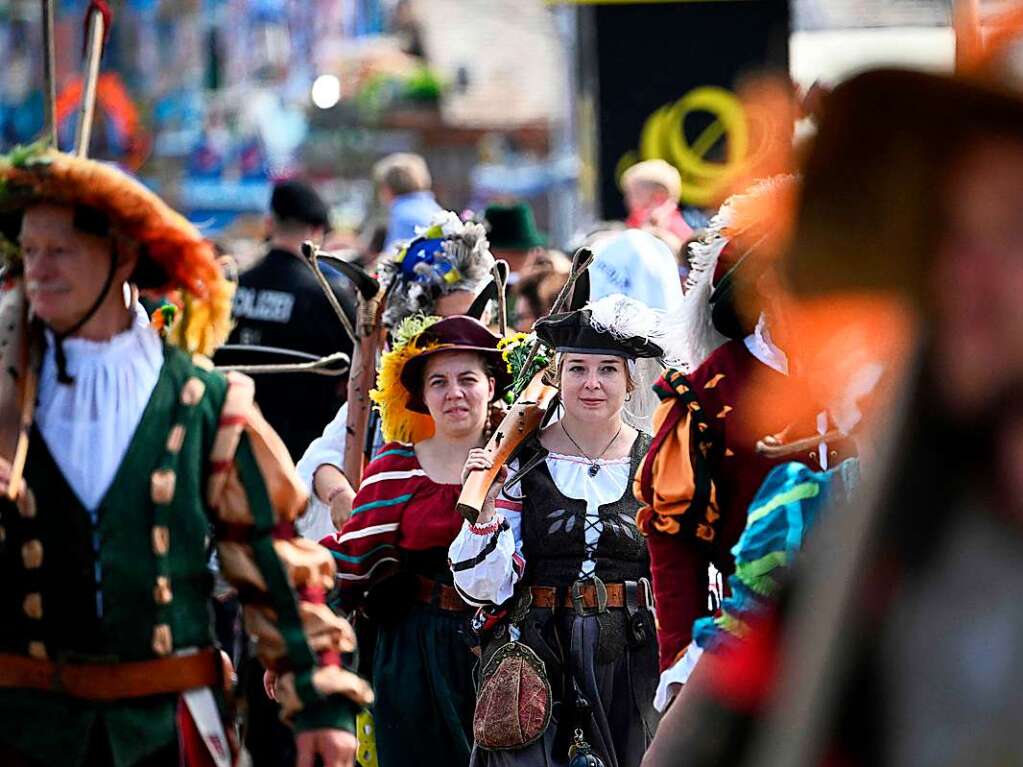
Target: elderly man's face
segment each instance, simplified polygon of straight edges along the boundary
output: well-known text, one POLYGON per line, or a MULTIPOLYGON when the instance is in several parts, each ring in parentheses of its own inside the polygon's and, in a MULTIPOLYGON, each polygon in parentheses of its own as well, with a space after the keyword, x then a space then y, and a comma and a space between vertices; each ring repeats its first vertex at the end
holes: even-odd
POLYGON ((946 231, 939 244, 937 266, 930 278, 937 311, 936 348, 939 365, 939 382, 950 407, 965 415, 974 414, 1014 387, 1023 386, 1023 140, 991 139, 976 143, 960 160, 947 190, 946 221, 934 223, 946 231))
MULTIPOLYGON (((72 207, 52 205, 36 205, 26 210, 19 239, 23 255, 26 290, 29 303, 35 314, 57 332, 69 329, 85 315, 99 295, 110 269, 111 242, 109 238, 84 233, 75 228, 72 207)), ((114 289, 121 287, 115 282, 114 289)))

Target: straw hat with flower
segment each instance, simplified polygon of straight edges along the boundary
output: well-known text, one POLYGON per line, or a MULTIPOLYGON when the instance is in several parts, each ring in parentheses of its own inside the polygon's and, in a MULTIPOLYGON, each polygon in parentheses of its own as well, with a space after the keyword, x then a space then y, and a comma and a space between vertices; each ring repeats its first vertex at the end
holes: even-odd
POLYGON ((511 381, 511 375, 498 347, 499 338, 480 322, 468 316, 455 316, 442 319, 435 316, 415 315, 404 320, 395 331, 393 347, 381 359, 376 388, 369 393, 380 412, 384 440, 415 444, 434 435, 434 424, 422 396, 422 376, 428 358, 436 353, 448 351, 465 351, 478 353, 489 361, 488 373, 495 378, 494 400, 499 399, 511 381))

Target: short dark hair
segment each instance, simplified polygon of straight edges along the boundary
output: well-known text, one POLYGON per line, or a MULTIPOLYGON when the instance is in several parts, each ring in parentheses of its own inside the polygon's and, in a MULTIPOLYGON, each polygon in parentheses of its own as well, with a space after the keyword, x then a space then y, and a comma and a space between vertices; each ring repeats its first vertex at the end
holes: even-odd
POLYGON ((291 180, 277 183, 273 190, 270 203, 271 212, 276 220, 282 223, 296 223, 319 228, 329 228, 329 213, 326 205, 320 196, 312 186, 299 180, 291 180))

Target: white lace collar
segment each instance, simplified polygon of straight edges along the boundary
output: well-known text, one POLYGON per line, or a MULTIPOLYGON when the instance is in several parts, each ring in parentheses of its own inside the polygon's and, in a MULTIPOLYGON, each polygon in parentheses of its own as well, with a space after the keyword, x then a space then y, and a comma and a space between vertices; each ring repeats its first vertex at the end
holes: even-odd
POLYGON ((98 506, 113 480, 157 382, 163 362, 163 348, 159 336, 151 329, 144 309, 136 303, 133 326, 104 342, 70 338, 63 341, 69 375, 74 379, 70 386, 57 382, 54 340, 49 331, 40 376, 38 402, 35 415, 36 423, 52 455, 65 478, 88 510, 92 511, 98 506))
POLYGON ((788 375, 788 361, 784 351, 774 344, 771 338, 765 315, 761 312, 754 333, 744 338, 744 344, 753 356, 761 362, 771 368, 784 375, 788 375))

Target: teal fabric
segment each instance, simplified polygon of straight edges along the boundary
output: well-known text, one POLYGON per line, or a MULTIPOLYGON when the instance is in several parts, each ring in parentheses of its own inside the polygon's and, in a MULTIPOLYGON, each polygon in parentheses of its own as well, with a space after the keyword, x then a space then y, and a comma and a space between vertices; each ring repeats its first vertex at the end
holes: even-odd
POLYGON ((373 680, 376 701, 373 707, 379 767, 456 767, 468 765, 472 742, 472 719, 475 706, 475 694, 472 674, 475 658, 466 642, 467 620, 465 615, 446 613, 424 605, 414 605, 391 625, 380 626, 374 655, 373 680))
POLYGON ((694 622, 693 639, 699 647, 713 652, 729 641, 742 638, 753 620, 768 610, 794 559, 803 546, 808 532, 829 504, 847 502, 858 481, 859 469, 858 459, 848 459, 828 472, 814 472, 803 464, 794 462, 778 466, 770 472, 750 506, 745 529, 731 552, 735 559, 736 571, 728 580, 730 593, 723 601, 718 614, 694 622))

